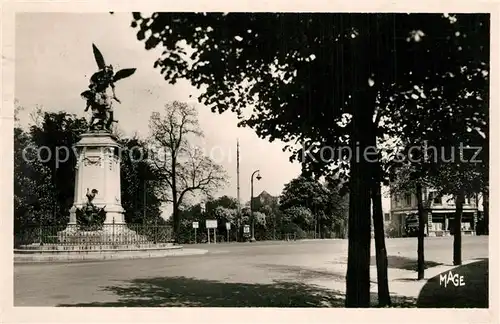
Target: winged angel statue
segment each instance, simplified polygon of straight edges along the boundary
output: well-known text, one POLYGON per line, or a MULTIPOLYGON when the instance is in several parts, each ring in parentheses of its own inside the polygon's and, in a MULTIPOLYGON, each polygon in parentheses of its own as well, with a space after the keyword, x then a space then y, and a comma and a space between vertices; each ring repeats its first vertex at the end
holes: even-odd
POLYGON ((137 70, 134 68, 122 69, 115 73, 114 73, 112 65, 106 65, 104 58, 98 48, 92 43, 94 55, 99 71, 93 74, 90 79, 89 89, 81 93, 82 98, 87 101, 85 112, 90 108, 92 113, 92 116, 90 122, 90 130, 105 130, 110 131, 113 122, 117 122, 113 116, 113 112, 112 101, 114 100, 121 103, 115 94, 115 83, 120 80, 130 76, 137 70))

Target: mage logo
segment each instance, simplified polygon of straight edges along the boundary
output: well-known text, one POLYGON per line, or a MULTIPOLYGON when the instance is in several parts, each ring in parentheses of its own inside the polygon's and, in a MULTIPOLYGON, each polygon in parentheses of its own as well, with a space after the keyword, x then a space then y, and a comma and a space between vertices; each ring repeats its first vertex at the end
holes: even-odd
POLYGON ((440 274, 440 285, 446 287, 447 287, 450 282, 456 287, 461 286, 465 286, 464 276, 460 275, 456 273, 455 274, 450 270, 449 272, 444 274, 440 274))

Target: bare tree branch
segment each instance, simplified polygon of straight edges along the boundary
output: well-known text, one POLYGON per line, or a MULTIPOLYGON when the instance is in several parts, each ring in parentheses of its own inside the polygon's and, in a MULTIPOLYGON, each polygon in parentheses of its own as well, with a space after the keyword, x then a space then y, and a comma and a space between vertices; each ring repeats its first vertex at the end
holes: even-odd
POLYGON ((178 209, 182 204, 187 194, 199 192, 208 197, 226 183, 226 174, 222 167, 213 162, 209 157, 205 156, 200 148, 191 146, 189 140, 204 135, 199 128, 197 109, 184 103, 176 101, 165 105, 165 110, 163 114, 153 113, 150 119, 150 145, 156 150, 163 150, 165 156, 162 162, 158 159, 159 154, 153 154, 150 164, 158 176, 158 180, 164 181, 171 193, 171 201, 174 206, 174 226, 180 222, 178 209))

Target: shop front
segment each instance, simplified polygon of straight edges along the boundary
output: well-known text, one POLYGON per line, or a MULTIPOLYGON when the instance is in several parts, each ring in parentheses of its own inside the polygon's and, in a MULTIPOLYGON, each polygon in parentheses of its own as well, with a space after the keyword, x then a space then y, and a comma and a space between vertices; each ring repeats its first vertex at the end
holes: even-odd
MULTIPOLYGON (((429 236, 448 236, 454 234, 454 223, 455 211, 431 211, 432 218, 429 222, 429 236)), ((475 231, 477 219, 477 212, 473 211, 465 211, 464 209, 462 216, 462 221, 461 230, 464 235, 475 235, 475 231)))
MULTIPOLYGON (((424 217, 426 223, 424 227, 425 236, 449 236, 454 234, 454 218, 455 212, 450 210, 445 211, 432 211, 427 213, 424 217)), ((394 215, 396 219, 399 218, 400 237, 416 237, 418 234, 419 222, 418 217, 418 213, 413 211, 408 211, 395 214, 394 215)), ((475 235, 475 225, 477 221, 477 212, 464 210, 462 217, 462 223, 461 230, 463 235, 475 235)))

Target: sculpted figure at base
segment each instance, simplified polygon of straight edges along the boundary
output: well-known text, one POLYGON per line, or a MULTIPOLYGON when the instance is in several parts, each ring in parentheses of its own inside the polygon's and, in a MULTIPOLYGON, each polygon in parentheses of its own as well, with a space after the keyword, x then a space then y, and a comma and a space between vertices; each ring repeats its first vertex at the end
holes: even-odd
POLYGON ((98 190, 94 189, 93 188, 91 192, 87 187, 87 191, 86 195, 88 200, 81 210, 77 208, 76 212, 77 218, 77 223, 82 230, 94 230, 102 228, 104 221, 106 216, 105 207, 99 208, 93 204, 93 200, 98 193, 98 190))
POLYGON ((118 122, 114 120, 113 107, 113 100, 121 103, 115 94, 115 82, 130 76, 135 72, 136 68, 122 69, 115 73, 112 65, 106 65, 104 58, 98 48, 93 43, 93 51, 99 71, 93 74, 90 79, 89 89, 81 93, 82 98, 87 101, 85 112, 90 108, 92 113, 92 116, 89 124, 90 130, 104 130, 111 131, 112 122, 118 122))

